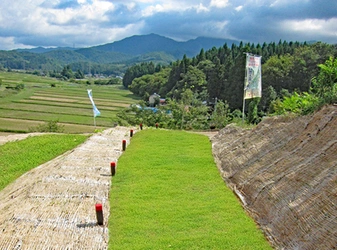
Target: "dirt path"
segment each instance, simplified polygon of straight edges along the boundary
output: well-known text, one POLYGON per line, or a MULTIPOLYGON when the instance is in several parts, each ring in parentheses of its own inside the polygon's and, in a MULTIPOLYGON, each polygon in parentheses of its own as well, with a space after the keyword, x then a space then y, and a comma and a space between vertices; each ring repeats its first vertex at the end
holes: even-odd
POLYGON ((25 139, 30 136, 34 136, 43 135, 43 133, 29 133, 25 134, 11 134, 3 136, 0 136, 0 145, 4 144, 8 142, 14 141, 21 140, 25 139))
POLYGON ((122 140, 126 140, 128 145, 130 139, 129 134, 130 128, 116 127, 92 136, 83 144, 72 151, 36 168, 22 176, 13 183, 0 192, 0 249, 107 249, 108 238, 107 221, 107 216, 110 212, 109 201, 109 194, 111 181, 110 162, 117 161, 122 152, 122 140), (95 203, 103 203, 104 225, 100 226, 96 225, 95 203))

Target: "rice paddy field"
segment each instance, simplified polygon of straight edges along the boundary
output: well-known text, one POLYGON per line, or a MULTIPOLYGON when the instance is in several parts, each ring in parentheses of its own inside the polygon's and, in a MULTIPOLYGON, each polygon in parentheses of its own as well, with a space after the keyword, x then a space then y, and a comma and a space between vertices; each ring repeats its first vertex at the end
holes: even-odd
POLYGON ((116 114, 119 110, 137 102, 137 98, 129 91, 124 89, 122 85, 103 86, 87 85, 85 81, 81 84, 57 80, 52 78, 39 76, 17 72, 0 72, 0 132, 5 133, 22 133, 29 132, 38 125, 57 120, 59 125, 62 125, 65 133, 80 133, 93 132, 97 129, 102 129, 114 126, 116 122, 116 114), (94 121, 92 105, 88 97, 87 89, 92 89, 93 99, 97 107, 101 113, 94 121), (16 90, 15 87, 24 84, 24 89, 16 90))

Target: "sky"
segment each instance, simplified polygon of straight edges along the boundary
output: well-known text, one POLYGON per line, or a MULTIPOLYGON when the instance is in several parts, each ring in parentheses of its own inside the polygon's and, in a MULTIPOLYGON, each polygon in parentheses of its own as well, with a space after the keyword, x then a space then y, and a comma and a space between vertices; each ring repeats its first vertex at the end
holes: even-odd
POLYGON ((255 43, 286 41, 320 41, 332 44, 337 44, 337 0, 192 0, 53 0, 0 0, 0 50, 8 50, 20 48, 47 47, 89 47, 118 41, 131 36, 137 35, 156 34, 171 38, 177 41, 185 41, 199 37, 206 37, 230 39, 246 42, 255 43))

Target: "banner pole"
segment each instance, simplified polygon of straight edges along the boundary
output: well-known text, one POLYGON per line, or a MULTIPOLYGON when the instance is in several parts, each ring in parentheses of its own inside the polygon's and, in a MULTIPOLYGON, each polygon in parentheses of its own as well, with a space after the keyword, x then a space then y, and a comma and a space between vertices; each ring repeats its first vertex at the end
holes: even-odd
POLYGON ((94 116, 94 126, 96 130, 96 123, 95 114, 94 116))
POLYGON ((243 105, 242 118, 242 126, 244 124, 245 112, 244 114, 245 110, 245 98, 243 98, 243 105))
POLYGON ((247 73, 247 58, 249 54, 250 53, 244 52, 245 56, 246 54, 245 67, 245 76, 244 83, 243 98, 243 102, 242 117, 242 125, 244 124, 245 112, 244 114, 245 110, 245 93, 246 89, 247 73))

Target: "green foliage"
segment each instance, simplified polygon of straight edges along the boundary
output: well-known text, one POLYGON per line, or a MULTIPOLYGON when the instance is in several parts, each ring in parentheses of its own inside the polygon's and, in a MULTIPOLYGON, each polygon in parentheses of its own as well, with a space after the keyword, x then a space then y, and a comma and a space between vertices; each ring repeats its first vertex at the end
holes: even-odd
POLYGON ((165 68, 158 72, 151 75, 149 74, 144 75, 133 80, 131 85, 129 85, 129 90, 135 94, 136 95, 141 97, 144 101, 148 100, 148 97, 154 93, 158 93, 160 95, 164 94, 163 93, 162 88, 165 84, 167 81, 170 72, 170 68, 165 68))
MULTIPOLYGON (((94 84, 97 85, 116 85, 121 84, 121 79, 116 78, 112 78, 110 79, 100 79, 94 80, 94 84)), ((90 85, 90 81, 89 84, 87 85, 90 85)), ((88 84, 88 81, 87 82, 88 84)))
POLYGON ((279 99, 275 100, 271 105, 271 112, 280 115, 288 113, 292 113, 300 115, 307 114, 314 112, 317 108, 319 104, 319 99, 315 96, 306 92, 299 94, 295 91, 292 95, 284 97, 283 102, 279 99))
POLYGON ((212 114, 210 123, 214 128, 221 129, 225 127, 230 121, 231 120, 231 116, 229 108, 229 106, 226 102, 222 102, 221 99, 219 102, 218 100, 215 106, 214 111, 212 114))
POLYGON ((319 75, 317 77, 313 78, 313 85, 312 90, 319 98, 323 100, 324 103, 332 103, 337 101, 337 91, 336 93, 337 85, 337 58, 330 57, 324 64, 320 64, 318 65, 320 69, 319 75))
POLYGON ((84 142, 87 138, 87 136, 81 135, 48 135, 29 137, 26 139, 21 141, 9 142, 0 146, 0 167, 1 171, 0 180, 0 190, 26 172, 58 156, 84 142))
POLYGON ((71 68, 70 69, 70 65, 68 65, 64 67, 61 73, 61 76, 65 78, 66 79, 70 79, 74 77, 74 74, 71 68))
POLYGON ((158 129, 147 129, 135 134, 131 143, 118 161, 118 173, 114 178, 111 186, 110 201, 111 214, 109 218, 109 249, 233 249, 260 250, 272 248, 254 222, 243 209, 234 194, 224 183, 219 174, 212 155, 210 141, 206 136, 180 131, 170 131, 158 129))
POLYGON ((260 98, 252 98, 254 99, 250 99, 248 107, 248 114, 247 118, 249 123, 251 124, 255 124, 259 123, 261 119, 260 118, 258 114, 258 105, 260 101, 260 98))
POLYGON ((292 80, 290 74, 294 66, 294 58, 292 55, 286 54, 288 55, 282 55, 280 56, 276 55, 269 58, 263 66, 262 70, 263 74, 263 82, 265 82, 267 86, 272 86, 276 91, 280 91, 283 88, 289 89, 294 87, 291 85, 295 85, 291 82, 292 80))
POLYGON ((84 79, 84 75, 82 71, 81 70, 77 70, 77 71, 74 75, 75 78, 78 79, 84 79))
POLYGON ((19 85, 18 83, 15 87, 16 90, 23 90, 25 87, 25 85, 21 83, 19 85))
POLYGON ((132 81, 136 78, 143 76, 143 75, 152 74, 156 72, 156 68, 153 62, 148 62, 150 63, 145 63, 137 64, 127 69, 123 78, 123 85, 125 88, 129 88, 127 87, 132 84, 132 81))
POLYGON ((194 93, 188 88, 182 95, 181 101, 177 101, 170 99, 166 100, 167 104, 164 106, 160 106, 154 109, 148 108, 144 101, 137 105, 132 105, 129 109, 120 111, 117 115, 119 125, 125 124, 135 125, 142 123, 147 126, 155 126, 156 123, 159 123, 161 127, 172 129, 209 129, 209 107, 203 104, 199 95, 194 93))
POLYGON ((317 77, 314 77, 312 80, 313 85, 311 89, 312 93, 304 92, 300 94, 296 92, 290 95, 288 91, 284 91, 283 96, 283 100, 278 99, 272 103, 271 108, 271 112, 278 114, 284 114, 289 112, 297 114, 306 114, 311 113, 318 109, 321 105, 330 104, 337 101, 337 59, 331 57, 323 64, 319 64, 320 71, 317 77))
MULTIPOLYGON (((182 98, 182 94, 186 89, 190 89, 195 94, 205 93, 208 98, 212 99, 216 98, 222 101, 226 101, 231 109, 242 109, 243 84, 245 67, 245 57, 244 52, 255 53, 262 56, 263 67, 262 72, 263 94, 259 107, 258 113, 268 111, 271 102, 281 95, 282 89, 287 89, 290 94, 294 91, 301 92, 308 92, 310 88, 310 82, 311 78, 318 74, 316 65, 323 62, 332 54, 337 54, 336 48, 327 44, 318 43, 310 45, 304 43, 280 41, 278 44, 274 43, 260 45, 246 44, 242 43, 238 46, 233 43, 230 49, 226 43, 223 47, 217 48, 213 48, 207 51, 201 50, 199 54, 195 57, 190 59, 185 56, 170 65, 169 70, 165 71, 165 76, 158 81, 152 76, 157 74, 146 72, 147 75, 141 79, 132 78, 133 82, 130 89, 134 93, 139 96, 145 101, 152 92, 159 93, 162 98, 170 98, 178 101, 182 98)), ((131 69, 134 73, 141 72, 140 65, 131 69)), ((127 74, 124 80, 127 80, 127 74)))
POLYGON ((263 94, 261 95, 265 97, 260 101, 261 110, 270 112, 269 108, 271 103, 272 102, 276 100, 278 95, 277 94, 276 90, 271 86, 268 86, 266 90, 263 89, 263 94))
POLYGON ((57 123, 60 121, 56 120, 51 120, 53 121, 49 121, 44 124, 38 126, 29 130, 32 132, 51 132, 60 133, 64 132, 64 125, 61 125, 57 123))

